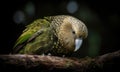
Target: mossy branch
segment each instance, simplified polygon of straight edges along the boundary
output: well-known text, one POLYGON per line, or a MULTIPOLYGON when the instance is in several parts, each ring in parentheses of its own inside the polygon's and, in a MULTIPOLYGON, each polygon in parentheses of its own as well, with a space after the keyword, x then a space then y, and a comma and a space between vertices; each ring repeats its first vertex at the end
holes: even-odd
POLYGON ((35 55, 27 55, 23 54, 9 55, 0 55, 0 63, 1 67, 0 68, 0 72, 4 71, 5 72, 7 71, 5 70, 8 70, 13 72, 13 71, 17 72, 21 72, 26 71, 31 72, 35 71, 33 72, 62 72, 62 71, 66 72, 70 71, 71 72, 100 72, 106 70, 107 70, 106 67, 109 68, 114 65, 114 67, 117 67, 116 64, 119 65, 119 63, 116 63, 120 61, 120 50, 117 51, 112 53, 108 53, 94 58, 87 57, 79 59, 75 58, 67 58, 52 56, 35 55))

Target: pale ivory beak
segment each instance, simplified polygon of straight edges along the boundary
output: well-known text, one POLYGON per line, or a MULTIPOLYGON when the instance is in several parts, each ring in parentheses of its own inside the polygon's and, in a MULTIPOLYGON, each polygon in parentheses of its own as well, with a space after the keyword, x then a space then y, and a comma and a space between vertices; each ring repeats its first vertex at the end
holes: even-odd
POLYGON ((81 47, 82 43, 83 40, 81 38, 77 38, 76 40, 75 38, 75 50, 73 51, 76 51, 81 47))

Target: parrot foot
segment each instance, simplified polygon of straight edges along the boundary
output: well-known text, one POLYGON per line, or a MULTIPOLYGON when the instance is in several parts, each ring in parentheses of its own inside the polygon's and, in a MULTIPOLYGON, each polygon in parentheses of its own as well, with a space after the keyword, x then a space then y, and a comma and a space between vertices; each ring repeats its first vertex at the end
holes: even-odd
POLYGON ((66 55, 62 55, 63 59, 65 56, 66 55))
POLYGON ((42 55, 43 56, 45 56, 44 52, 42 55))
POLYGON ((48 53, 48 56, 51 56, 51 53, 48 53))

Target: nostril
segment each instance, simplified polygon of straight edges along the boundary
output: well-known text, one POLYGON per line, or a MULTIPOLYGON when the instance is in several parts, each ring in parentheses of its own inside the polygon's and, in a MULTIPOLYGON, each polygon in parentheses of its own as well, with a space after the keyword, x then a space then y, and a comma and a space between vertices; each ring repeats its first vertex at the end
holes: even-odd
POLYGON ((82 38, 81 34, 79 37, 80 38, 82 38))

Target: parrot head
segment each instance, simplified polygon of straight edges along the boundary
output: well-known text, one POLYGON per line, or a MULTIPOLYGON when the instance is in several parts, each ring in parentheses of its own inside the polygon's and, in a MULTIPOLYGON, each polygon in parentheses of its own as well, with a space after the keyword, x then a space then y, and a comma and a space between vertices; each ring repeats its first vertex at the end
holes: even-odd
POLYGON ((71 16, 65 16, 65 17, 62 22, 59 28, 59 30, 57 34, 58 34, 58 36, 60 43, 66 50, 64 51, 68 52, 67 51, 71 52, 69 51, 74 52, 76 51, 81 47, 83 40, 84 39, 87 37, 88 33, 87 27, 86 26, 83 22, 76 18, 71 16))

